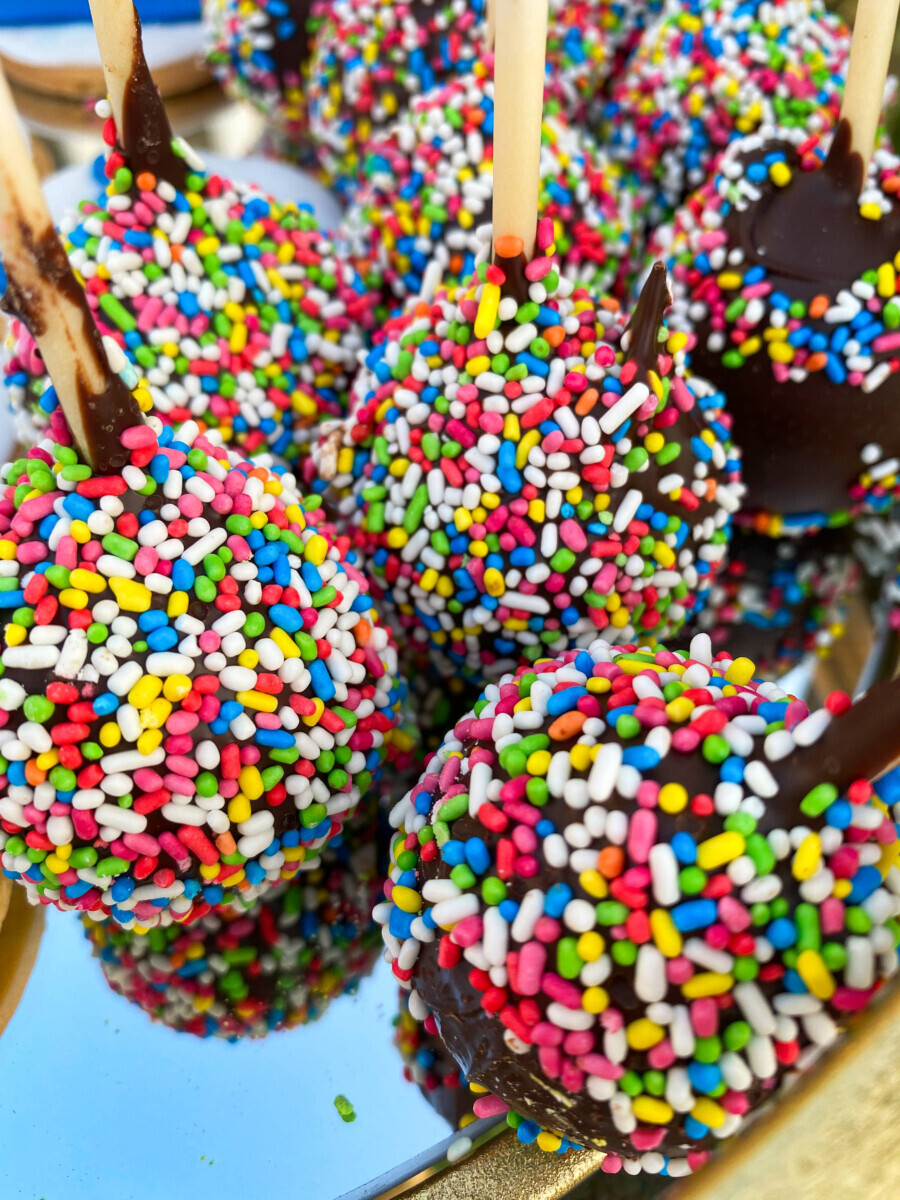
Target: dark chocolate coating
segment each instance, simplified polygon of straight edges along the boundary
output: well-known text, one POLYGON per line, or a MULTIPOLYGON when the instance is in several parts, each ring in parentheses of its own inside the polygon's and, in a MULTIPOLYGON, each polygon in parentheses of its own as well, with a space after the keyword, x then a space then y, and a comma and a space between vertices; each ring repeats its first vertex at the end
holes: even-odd
MULTIPOLYGON (((809 376, 801 383, 776 381, 765 350, 753 354, 739 370, 724 367, 720 352, 707 349, 712 326, 705 320, 697 329, 697 345, 691 356, 692 369, 726 393, 736 443, 743 448, 743 477, 748 489, 747 506, 786 514, 839 511, 848 507, 848 490, 864 469, 859 453, 869 442, 882 446, 887 457, 900 451, 900 380, 895 372, 872 393, 831 382, 822 371, 809 376)), ((760 200, 744 210, 732 209, 724 221, 730 246, 743 250, 744 266, 762 265, 773 288, 805 302, 823 293, 832 300, 864 272, 892 260, 900 247, 900 205, 876 222, 860 216, 858 199, 862 178, 862 161, 850 149, 850 129, 845 120, 838 126, 826 163, 816 171, 802 171, 794 147, 768 142, 744 161, 759 161, 775 148, 785 151, 792 173, 791 183, 781 189, 764 183, 760 200)), ((825 333, 834 328, 822 321, 813 323, 825 333)))
MULTIPOLYGON (((63 246, 55 230, 49 225, 35 241, 27 222, 22 223, 22 237, 48 290, 58 295, 70 305, 80 311, 82 344, 71 346, 72 357, 79 365, 86 345, 103 377, 103 389, 97 392, 90 388, 81 369, 76 372, 79 405, 87 444, 79 448, 99 474, 116 472, 128 461, 128 452, 124 451, 120 439, 124 430, 143 423, 143 418, 132 393, 110 368, 98 329, 87 305, 82 287, 76 281, 63 246)), ((47 331, 43 297, 17 280, 14 268, 7 263, 7 288, 3 301, 4 310, 20 318, 39 344, 47 331)))
POLYGON ((174 153, 172 148, 173 134, 160 94, 151 76, 142 47, 140 18, 134 10, 134 24, 133 60, 123 102, 123 128, 118 130, 119 146, 134 174, 149 172, 180 190, 184 191, 189 170, 186 160, 174 153))
MULTIPOLYGON (((450 971, 438 964, 439 939, 422 945, 413 973, 413 985, 434 1013, 440 1034, 470 1082, 481 1084, 524 1115, 571 1140, 631 1156, 634 1152, 612 1122, 608 1102, 594 1102, 585 1090, 574 1094, 545 1074, 533 1045, 520 1054, 508 1049, 500 1019, 481 1008, 482 993, 469 981, 470 966, 463 957, 450 971)), ((900 681, 874 687, 866 698, 834 720, 813 747, 799 748, 786 760, 768 765, 780 788, 756 828, 761 834, 798 823, 800 800, 818 783, 833 782, 843 794, 850 783, 861 778, 877 778, 897 759, 900 721, 900 681)), ((698 754, 669 754, 647 775, 661 785, 679 781, 691 795, 713 794, 720 777, 717 768, 698 754)), ((669 842, 678 830, 686 830, 698 841, 721 832, 722 817, 700 818, 688 808, 673 816, 656 809, 659 842, 669 842)), ((584 895, 572 869, 551 869, 538 851, 539 873, 528 879, 514 875, 508 882, 508 896, 519 904, 527 891, 536 888, 545 892, 556 882, 568 884, 576 898, 584 895)), ((611 973, 603 986, 627 1021, 641 1016, 646 1005, 634 992, 634 968, 613 962, 611 973)), ((682 1158, 695 1147, 679 1121, 667 1127, 655 1151, 682 1158)), ((494 852, 498 838, 468 813, 453 823, 453 839, 484 838, 494 852)), ((746 1095, 753 1109, 777 1085, 790 1068, 779 1061, 774 1079, 755 1082, 746 1095)), ((573 817, 563 799, 552 798, 540 812, 561 831, 573 817)), ((787 861, 775 865, 786 898, 795 904, 800 892, 787 861)), ((438 857, 420 867, 422 879, 449 877, 450 868, 438 857)), ((624 1067, 642 1074, 649 1066, 646 1052, 629 1049, 624 1067)), ((614 791, 605 807, 632 812, 634 803, 614 791)), ((679 988, 669 986, 666 1003, 684 1003, 679 988)), ((720 1010, 721 1023, 740 1017, 737 1008, 720 1010)), ((768 999, 778 988, 759 978, 756 982, 768 999)), ((826 824, 821 816, 801 821, 816 831, 826 824)), ((608 726, 602 741, 621 741, 613 728, 608 726)), ((440 806, 442 792, 439 787, 432 797, 432 813, 440 806)), ((762 739, 755 739, 753 758, 762 759, 762 739)), ((545 1015, 547 997, 542 993, 534 998, 545 1015)), ((470 753, 477 743, 469 741, 462 754, 470 753)), ((560 743, 555 748, 567 751, 573 743, 560 743)), ((493 776, 506 778, 496 763, 493 776)))

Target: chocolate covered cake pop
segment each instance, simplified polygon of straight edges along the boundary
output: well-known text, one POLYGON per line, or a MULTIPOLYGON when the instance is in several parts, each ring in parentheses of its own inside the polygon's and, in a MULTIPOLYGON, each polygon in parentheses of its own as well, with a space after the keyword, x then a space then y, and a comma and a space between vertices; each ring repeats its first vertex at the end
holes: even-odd
POLYGON ((851 34, 840 18, 827 12, 820 0, 685 0, 672 6, 657 23, 649 26, 625 71, 614 82, 602 121, 604 144, 654 195, 662 215, 668 214, 691 191, 705 183, 717 157, 732 139, 754 132, 760 125, 774 123, 810 134, 827 132, 837 123, 851 34))
MULTIPOLYGON (((109 185, 101 202, 87 201, 61 226, 67 252, 118 370, 128 361, 151 395, 153 410, 174 427, 192 419, 246 455, 296 459, 319 419, 341 413, 365 330, 374 322, 374 301, 351 265, 341 260, 309 209, 273 199, 251 184, 233 183, 207 171, 185 143, 174 137, 143 57, 137 25, 133 69, 127 83, 128 127, 117 131, 108 102, 103 102, 109 185)), ((46 429, 45 369, 28 331, 13 321, 12 352, 4 371, 12 405, 21 414, 20 431, 32 442, 46 429)))
POLYGON ((348 833, 342 845, 325 851, 320 864, 250 905, 219 906, 188 926, 126 931, 112 922, 83 918, 86 931, 109 987, 156 1020, 180 1032, 235 1041, 245 1038, 258 1038, 319 1020, 334 999, 355 990, 360 980, 371 971, 378 957, 380 939, 371 918, 372 897, 378 886, 373 842, 357 846, 348 833))
POLYGON ((896 772, 872 784, 900 752, 898 684, 880 685, 858 704, 835 692, 818 711, 753 678, 752 662, 711 657, 707 638, 700 636, 688 654, 596 643, 503 678, 451 732, 425 776, 391 815, 398 830, 385 903, 376 910, 395 975, 410 993, 410 1013, 419 1020, 432 1011, 438 1030, 470 1082, 489 1090, 474 1106, 480 1116, 507 1110, 521 1138, 553 1151, 574 1142, 606 1151, 604 1168, 684 1175, 701 1165, 718 1142, 741 1129, 787 1078, 804 1072, 897 969, 900 843, 890 808, 900 797, 896 772))
POLYGON ((761 511, 756 526, 777 534, 840 523, 862 511, 885 512, 896 494, 900 441, 896 419, 900 305, 895 295, 900 232, 900 162, 890 150, 876 149, 864 179, 860 157, 850 148, 850 127, 842 121, 828 149, 803 131, 765 128, 729 148, 714 178, 688 201, 679 214, 671 254, 675 298, 671 326, 695 331, 690 365, 724 392, 736 440, 743 446, 748 507, 761 511))
MULTIPOLYGON (((493 187, 493 85, 490 57, 472 73, 414 101, 407 121, 394 127, 388 136, 370 143, 364 166, 365 180, 342 226, 362 275, 370 286, 378 286, 392 308, 420 295, 432 296, 436 284, 457 285, 469 278, 476 264, 489 256, 493 187)), ((638 219, 623 171, 610 162, 585 131, 575 131, 561 115, 545 117, 542 133, 540 215, 551 219, 561 274, 587 286, 595 294, 626 294, 637 267, 640 243, 638 219)))
POLYGON ((704 425, 694 394, 672 365, 679 343, 659 332, 668 296, 663 266, 655 267, 629 325, 613 301, 599 301, 557 274, 546 220, 539 229, 539 256, 526 266, 500 241, 496 265, 484 265, 470 290, 445 293, 388 324, 384 341, 368 356, 338 448, 329 435, 317 449, 320 469, 338 498, 339 523, 347 531, 406 641, 429 652, 439 672, 461 671, 473 680, 498 677, 505 669, 593 639, 599 629, 625 642, 638 630, 664 637, 700 608, 726 553, 731 514, 740 502, 739 462, 719 436, 720 426, 704 425))
POLYGON ((204 0, 203 11, 206 33, 206 57, 214 75, 230 97, 251 102, 275 125, 280 136, 290 144, 297 145, 305 139, 307 122, 304 76, 310 49, 308 25, 312 0, 204 0))
MULTIPOLYGON (((482 0, 468 6, 459 0, 324 0, 314 6, 314 50, 311 58, 308 97, 311 132, 319 165, 340 190, 352 195, 364 167, 370 144, 387 134, 395 122, 403 123, 412 100, 448 83, 455 77, 469 75, 487 52, 486 8, 482 0)), ((604 0, 580 0, 575 4, 550 0, 547 47, 547 93, 567 117, 581 118, 612 66, 614 50, 630 35, 623 25, 625 8, 636 11, 644 5, 612 6, 604 0)))

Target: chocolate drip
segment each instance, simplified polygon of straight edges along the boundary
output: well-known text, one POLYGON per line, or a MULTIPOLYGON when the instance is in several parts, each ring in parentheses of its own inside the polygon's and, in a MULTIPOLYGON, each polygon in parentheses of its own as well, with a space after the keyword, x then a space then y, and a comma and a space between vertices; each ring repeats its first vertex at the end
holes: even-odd
MULTIPOLYGON (((70 347, 75 366, 77 397, 86 443, 79 448, 99 475, 118 471, 128 460, 128 452, 123 449, 120 438, 124 430, 141 423, 143 419, 132 393, 110 368, 100 335, 86 302, 83 290, 74 277, 64 249, 54 229, 50 225, 36 240, 28 223, 22 220, 20 236, 49 291, 58 295, 81 315, 80 345, 73 339, 70 347), (96 392, 87 381, 81 360, 85 342, 89 345, 103 376, 103 388, 96 392)), ((5 310, 19 317, 28 328, 39 345, 47 330, 43 295, 17 280, 14 265, 7 263, 8 284, 3 303, 5 310)))
MULTIPOLYGON (((802 171, 796 150, 789 148, 787 156, 793 173, 789 184, 784 188, 766 187, 759 201, 744 209, 733 209, 725 220, 730 245, 742 250, 746 263, 764 265, 774 290, 783 285, 793 298, 808 300, 822 292, 832 297, 865 272, 893 259, 900 245, 900 205, 879 220, 868 220, 859 213, 859 195, 864 182, 863 161, 851 147, 851 127, 845 119, 838 124, 826 161, 818 170, 802 171)), ((761 161, 775 149, 785 150, 784 144, 768 142, 746 159, 748 163, 761 161)))
POLYGON ((514 298, 519 306, 525 304, 528 300, 529 281, 525 274, 527 260, 523 251, 514 257, 503 257, 495 251, 493 257, 494 265, 500 268, 505 274, 505 280, 501 287, 501 296, 514 298))
POLYGON ((672 300, 668 284, 666 268, 662 262, 656 261, 653 266, 642 289, 626 329, 629 339, 627 353, 629 360, 635 362, 642 376, 656 369, 659 352, 659 332, 664 320, 664 316, 672 300))
POLYGON ((172 148, 173 133, 160 94, 152 78, 143 52, 140 19, 135 9, 132 71, 127 82, 123 101, 122 128, 118 130, 119 147, 135 176, 145 171, 181 190, 185 190, 189 167, 184 158, 175 154, 172 148))

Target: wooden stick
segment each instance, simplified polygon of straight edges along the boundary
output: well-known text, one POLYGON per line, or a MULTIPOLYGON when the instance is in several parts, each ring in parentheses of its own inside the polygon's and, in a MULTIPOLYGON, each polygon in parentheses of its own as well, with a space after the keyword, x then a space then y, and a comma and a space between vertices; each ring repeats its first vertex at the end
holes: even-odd
POLYGON ((517 238, 522 241, 526 259, 533 257, 538 214, 539 176, 548 8, 548 0, 492 0, 495 36, 494 53, 494 84, 493 233, 495 244, 499 238, 517 238))
POLYGON ((134 67, 135 46, 141 47, 141 29, 139 19, 132 0, 89 0, 92 20, 99 50, 108 94, 116 127, 120 135, 125 125, 125 99, 134 67))
POLYGON ((850 125, 851 150, 862 159, 864 184, 869 160, 872 154, 882 111, 884 92, 900 6, 900 0, 858 0, 841 115, 850 125))
POLYGON ((112 374, 98 332, 82 290, 75 279, 43 195, 38 175, 19 125, 18 114, 5 77, 0 68, 0 254, 8 278, 7 303, 28 326, 39 347, 74 440, 85 462, 103 470, 121 449, 116 440, 123 429, 143 421, 130 391, 112 374))
POLYGON ((150 73, 143 50, 141 24, 132 0, 89 0, 95 35, 100 53, 110 103, 120 146, 134 175, 145 172, 166 180, 180 190, 184 189, 188 168, 186 160, 172 152, 173 133, 161 97, 150 73))

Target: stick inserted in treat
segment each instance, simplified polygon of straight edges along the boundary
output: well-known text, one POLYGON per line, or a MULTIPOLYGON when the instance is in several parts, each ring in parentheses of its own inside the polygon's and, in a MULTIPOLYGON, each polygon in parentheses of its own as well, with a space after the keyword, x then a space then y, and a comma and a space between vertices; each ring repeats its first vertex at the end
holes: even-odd
POLYGON ((20 316, 37 342, 77 447, 88 463, 101 473, 120 464, 124 457, 119 438, 123 430, 143 421, 133 394, 111 370, 100 337, 82 291, 73 274, 41 190, 39 178, 20 128, 17 112, 5 78, 0 69, 0 249, 8 281, 4 307, 20 316))
POLYGON ((884 90, 900 5, 900 0, 859 0, 854 23, 853 36, 841 114, 841 119, 849 123, 852 151, 861 157, 863 164, 862 180, 874 147, 883 104, 884 90))
POLYGON ((527 260, 533 256, 538 215, 541 133, 548 11, 547 0, 493 0, 494 56, 494 148, 493 232, 495 241, 506 238, 520 238, 527 260))
POLYGON ((120 147, 133 174, 148 172, 180 188, 184 188, 188 168, 185 160, 172 151, 173 133, 160 95, 150 73, 143 50, 140 18, 131 0, 89 0, 92 18, 120 147))

